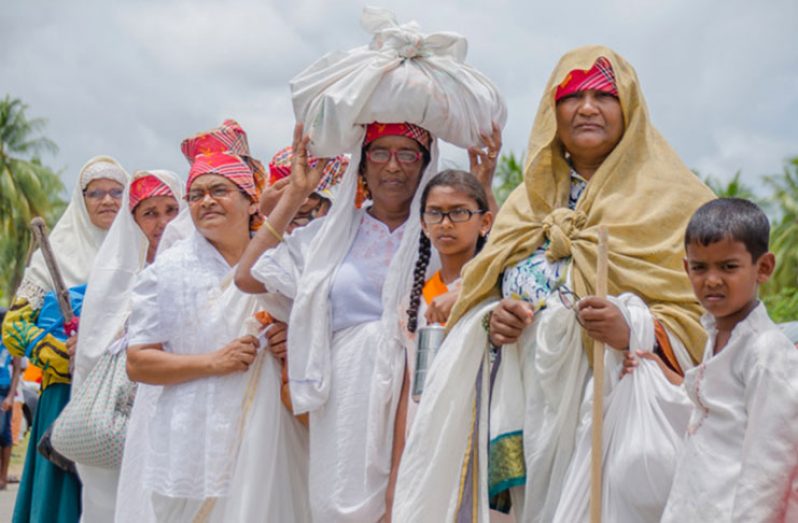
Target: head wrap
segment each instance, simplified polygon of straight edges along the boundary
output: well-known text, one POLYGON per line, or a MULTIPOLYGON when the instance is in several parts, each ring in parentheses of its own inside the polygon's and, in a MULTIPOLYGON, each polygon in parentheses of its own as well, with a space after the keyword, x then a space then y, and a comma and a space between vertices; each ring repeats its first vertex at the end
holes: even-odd
POLYGON ((191 166, 186 187, 186 194, 190 191, 191 186, 197 177, 208 174, 214 174, 227 178, 248 195, 252 202, 258 202, 259 192, 255 184, 250 168, 239 156, 222 152, 213 152, 195 157, 191 166))
POLYGON ((555 101, 559 101, 562 98, 571 94, 583 91, 594 90, 610 93, 617 97, 618 92, 615 80, 615 73, 609 60, 605 57, 601 55, 595 62, 591 68, 586 70, 580 69, 575 69, 569 72, 557 87, 555 95, 555 101))
POLYGON ((465 267, 461 294, 448 323, 453 324, 467 311, 497 291, 497 284, 503 271, 525 259, 548 240, 547 256, 553 260, 572 257, 571 276, 574 291, 582 297, 595 293, 599 224, 607 225, 609 240, 609 295, 631 292, 643 299, 653 315, 688 348, 694 360, 699 361, 704 347, 705 334, 699 322, 700 309, 682 267, 684 230, 691 213, 715 195, 685 165, 651 123, 635 71, 625 59, 606 47, 590 46, 570 51, 560 61, 549 80, 543 95, 530 137, 523 184, 515 189, 498 214, 488 242, 478 256, 465 267), (575 209, 570 211, 567 205, 570 189, 570 168, 564 156, 564 148, 557 136, 555 91, 570 72, 591 67, 601 57, 606 57, 615 73, 618 93, 626 127, 622 138, 591 178, 575 209))
POLYGON ((366 133, 363 145, 366 146, 377 139, 386 136, 402 136, 413 139, 421 145, 426 151, 430 151, 431 135, 427 130, 417 125, 409 123, 386 123, 374 122, 366 126, 366 133))
POLYGON ((253 201, 257 201, 266 182, 265 170, 262 163, 251 156, 246 133, 234 119, 226 119, 221 126, 207 131, 201 132, 190 138, 185 139, 181 144, 181 150, 189 163, 193 164, 196 157, 213 153, 226 153, 238 156, 243 160, 250 169, 256 191, 254 193, 253 201))
POLYGON ((146 199, 159 196, 170 196, 174 197, 174 194, 168 185, 164 181, 153 174, 146 171, 137 171, 134 175, 134 180, 130 183, 129 198, 129 208, 132 213, 138 204, 146 199))
MULTIPOLYGON (((349 158, 343 154, 332 158, 323 169, 322 176, 314 192, 322 196, 327 196, 332 188, 340 183, 341 179, 349 164, 349 158)), ((273 184, 281 179, 288 177, 291 173, 292 160, 294 156, 292 145, 282 149, 276 153, 269 164, 270 176, 269 183, 273 184)), ((313 169, 321 159, 314 156, 308 156, 308 164, 313 169)))
POLYGON ((92 181, 99 179, 109 179, 125 185, 128 179, 128 174, 115 159, 107 156, 98 156, 89 161, 80 172, 79 181, 81 191, 85 190, 92 181))

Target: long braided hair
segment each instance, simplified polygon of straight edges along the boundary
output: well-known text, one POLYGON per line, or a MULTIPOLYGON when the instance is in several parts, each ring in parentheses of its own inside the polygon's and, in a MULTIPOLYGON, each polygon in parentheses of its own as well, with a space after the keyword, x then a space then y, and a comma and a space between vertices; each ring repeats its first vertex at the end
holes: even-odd
MULTIPOLYGON (((450 187, 474 200, 479 210, 487 213, 489 209, 487 196, 483 188, 473 174, 459 170, 449 169, 436 174, 429 182, 424 189, 421 198, 420 212, 422 217, 425 210, 429 192, 435 187, 450 187)), ((414 279, 410 297, 410 304, 407 310, 408 319, 407 328, 409 332, 414 333, 418 327, 418 311, 421 297, 426 278, 426 272, 431 254, 431 243, 427 235, 422 231, 419 240, 418 257, 414 272, 414 279)), ((487 240, 483 235, 477 239, 475 254, 481 250, 487 240)))

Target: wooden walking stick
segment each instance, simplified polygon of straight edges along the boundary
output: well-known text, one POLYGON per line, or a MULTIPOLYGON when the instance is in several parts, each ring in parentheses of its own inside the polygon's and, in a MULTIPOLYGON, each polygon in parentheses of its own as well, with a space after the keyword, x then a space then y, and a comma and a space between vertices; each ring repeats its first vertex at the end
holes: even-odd
POLYGON ((64 281, 49 242, 46 223, 41 217, 34 217, 30 224, 34 240, 39 246, 49 273, 52 279, 54 287, 54 292, 64 319, 64 329, 67 337, 71 336, 77 333, 78 319, 74 314, 71 303, 69 291, 64 281))
MULTIPOLYGON (((604 357, 604 343, 597 341, 593 341, 593 394, 592 427, 591 476, 591 496, 590 503, 591 523, 600 523, 602 508, 602 468, 603 446, 602 440, 603 422, 604 357)), ((602 298, 607 296, 608 250, 608 236, 606 226, 601 225, 598 231, 599 236, 595 295, 602 298)))

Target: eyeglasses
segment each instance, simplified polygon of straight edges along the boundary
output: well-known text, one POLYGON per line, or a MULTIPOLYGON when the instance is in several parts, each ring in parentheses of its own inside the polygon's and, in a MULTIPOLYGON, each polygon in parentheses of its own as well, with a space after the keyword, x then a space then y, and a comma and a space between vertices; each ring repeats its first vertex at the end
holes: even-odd
POLYGON ((393 150, 380 148, 377 148, 366 151, 367 158, 372 162, 379 164, 383 164, 388 163, 393 156, 401 164, 411 164, 415 163, 421 159, 423 155, 420 151, 416 151, 411 149, 407 149, 393 150))
POLYGON ((296 227, 303 227, 318 217, 326 201, 325 199, 313 194, 310 198, 314 198, 318 200, 317 204, 312 208, 304 212, 300 212, 289 222, 296 227))
POLYGON ((107 190, 95 189, 88 191, 83 191, 84 197, 95 200, 103 200, 106 196, 110 196, 115 200, 119 200, 122 198, 124 190, 117 188, 107 190))
POLYGON ((216 200, 228 198, 236 189, 225 185, 216 185, 209 188, 193 189, 189 191, 185 198, 189 203, 194 204, 198 203, 204 200, 206 195, 210 195, 212 199, 216 200))
POLYGON ((576 307, 581 299, 577 294, 563 283, 557 283, 555 286, 559 298, 564 307, 570 310, 573 310, 576 315, 576 319, 580 326, 584 327, 579 317, 578 311, 576 307))
POLYGON ((481 210, 473 210, 460 208, 449 211, 429 210, 423 212, 423 219, 426 224, 433 225, 442 223, 447 216, 452 223, 461 223, 469 221, 473 216, 485 213, 487 211, 481 210))

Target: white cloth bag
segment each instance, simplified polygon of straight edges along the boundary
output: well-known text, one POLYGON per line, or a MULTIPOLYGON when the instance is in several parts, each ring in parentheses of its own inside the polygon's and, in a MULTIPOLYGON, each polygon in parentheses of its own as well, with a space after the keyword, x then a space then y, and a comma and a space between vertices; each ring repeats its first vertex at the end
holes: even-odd
MULTIPOLYGON (((619 379, 624 353, 607 348, 605 356, 605 404, 603 426, 603 464, 602 520, 615 522, 660 521, 672 482, 677 457, 692 409, 689 399, 682 388, 671 384, 654 361, 639 359, 639 364, 632 374, 619 379)), ((589 522, 592 427, 589 414, 579 433, 577 447, 568 472, 554 522, 589 522)), ((611 297, 631 325, 630 350, 651 350, 654 344, 653 319, 644 303, 635 296, 626 294, 616 299, 611 297)), ((588 397, 586 404, 592 403, 588 397)))

